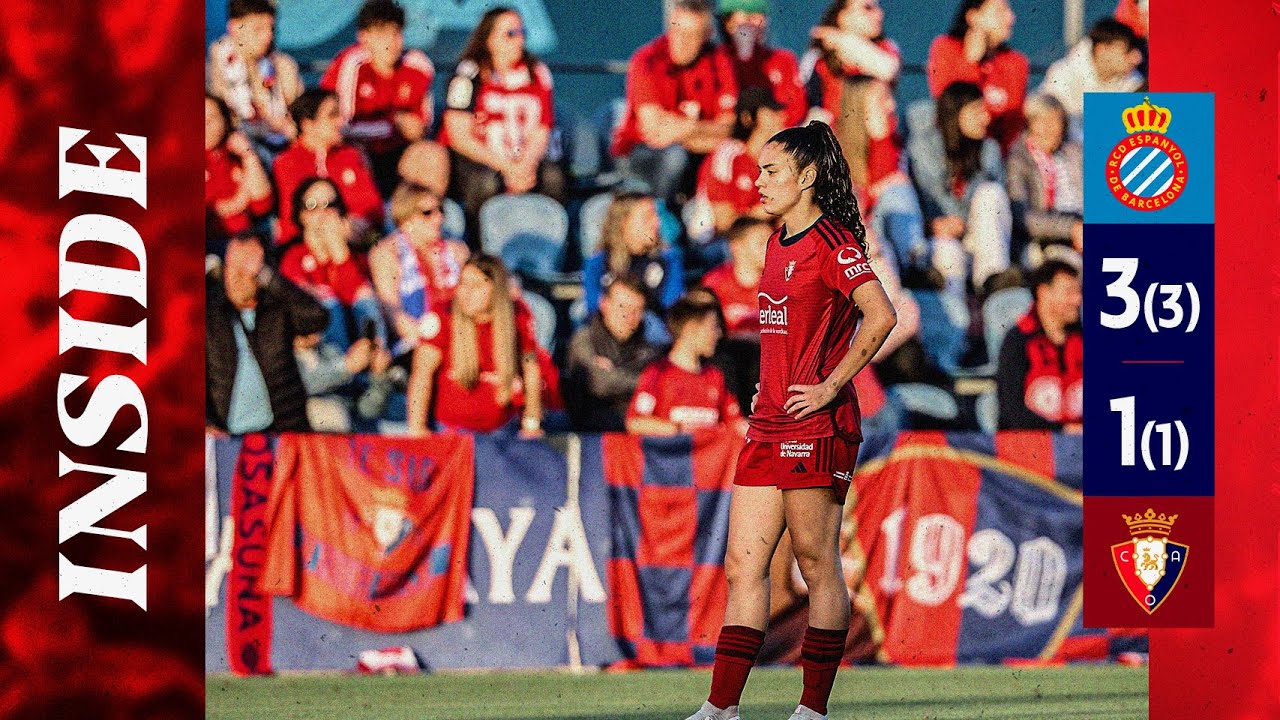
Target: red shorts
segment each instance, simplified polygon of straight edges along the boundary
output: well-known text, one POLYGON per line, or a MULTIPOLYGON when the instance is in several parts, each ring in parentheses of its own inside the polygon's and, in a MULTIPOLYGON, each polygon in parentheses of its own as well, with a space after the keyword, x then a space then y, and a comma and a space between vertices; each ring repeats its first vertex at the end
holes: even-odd
POLYGON ((848 441, 839 437, 831 437, 779 442, 761 442, 748 439, 740 452, 734 481, 736 485, 751 486, 776 486, 781 490, 821 487, 831 487, 840 503, 846 500, 861 443, 848 441))

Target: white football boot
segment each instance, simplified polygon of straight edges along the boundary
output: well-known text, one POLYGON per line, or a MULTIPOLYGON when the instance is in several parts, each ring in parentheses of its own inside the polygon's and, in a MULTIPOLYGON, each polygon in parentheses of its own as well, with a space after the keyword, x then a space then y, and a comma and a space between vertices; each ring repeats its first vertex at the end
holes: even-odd
POLYGON ((708 702, 704 702, 700 710, 685 720, 740 720, 738 706, 731 706, 724 709, 720 709, 708 702))
POLYGON ((799 705, 788 720, 829 720, 829 716, 824 714, 820 714, 804 705, 799 705))

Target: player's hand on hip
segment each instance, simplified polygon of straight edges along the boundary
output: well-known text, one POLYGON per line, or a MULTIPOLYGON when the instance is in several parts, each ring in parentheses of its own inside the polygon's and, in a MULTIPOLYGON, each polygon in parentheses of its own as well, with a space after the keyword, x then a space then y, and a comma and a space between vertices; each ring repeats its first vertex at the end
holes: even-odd
POLYGON ((789 392, 793 393, 784 404, 784 411, 798 419, 803 419, 826 406, 836 397, 837 390, 824 383, 815 385, 793 385, 788 388, 789 392))

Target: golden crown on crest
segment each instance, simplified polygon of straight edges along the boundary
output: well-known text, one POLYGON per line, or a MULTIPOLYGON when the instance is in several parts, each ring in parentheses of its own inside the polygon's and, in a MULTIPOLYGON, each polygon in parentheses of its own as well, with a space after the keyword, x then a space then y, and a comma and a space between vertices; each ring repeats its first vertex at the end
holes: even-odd
POLYGON ((1144 512, 1132 516, 1125 514, 1121 514, 1132 536, 1137 536, 1143 534, 1156 534, 1168 536, 1178 517, 1177 513, 1168 517, 1164 512, 1157 515, 1153 509, 1149 508, 1144 512))
POLYGON ((1171 121, 1172 114, 1170 110, 1152 104, 1148 98, 1144 98, 1143 103, 1125 109, 1121 115, 1128 134, 1142 131, 1164 133, 1166 132, 1171 121))

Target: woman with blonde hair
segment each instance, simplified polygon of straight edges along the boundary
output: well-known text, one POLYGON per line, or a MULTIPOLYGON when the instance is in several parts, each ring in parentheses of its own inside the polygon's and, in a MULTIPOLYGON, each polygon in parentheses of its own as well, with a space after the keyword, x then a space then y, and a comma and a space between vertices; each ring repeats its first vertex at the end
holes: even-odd
POLYGON ((414 351, 408 389, 408 422, 410 435, 428 434, 428 418, 434 408, 435 422, 443 429, 489 433, 504 428, 521 412, 520 434, 525 437, 541 436, 543 378, 531 317, 525 307, 513 297, 508 273, 498 258, 479 254, 465 263, 452 302, 425 315, 420 328, 421 343, 414 351))
POLYGON ((594 312, 598 307, 602 292, 616 277, 631 276, 645 288, 648 310, 657 311, 670 307, 683 293, 684 273, 682 256, 678 248, 667 246, 659 235, 659 217, 655 198, 650 194, 629 192, 616 195, 607 211, 597 252, 585 261, 583 270, 585 296, 588 312, 594 312))

